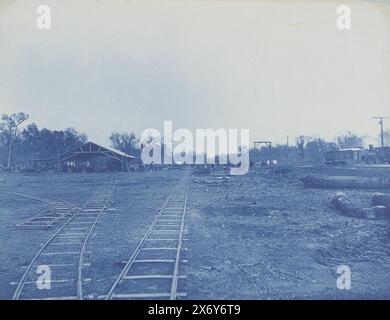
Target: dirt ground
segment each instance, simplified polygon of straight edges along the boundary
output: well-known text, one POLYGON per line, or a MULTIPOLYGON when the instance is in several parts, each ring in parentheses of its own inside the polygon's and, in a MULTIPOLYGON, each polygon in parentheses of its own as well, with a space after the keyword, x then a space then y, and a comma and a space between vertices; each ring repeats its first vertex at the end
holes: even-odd
MULTIPOLYGON (((248 175, 224 178, 197 176, 191 178, 186 225, 188 233, 185 237, 183 259, 188 260, 181 265, 181 274, 188 276, 179 282, 179 291, 187 293, 188 299, 390 299, 390 220, 365 220, 342 216, 329 206, 331 197, 339 190, 306 189, 299 180, 307 173, 323 173, 341 175, 383 176, 388 171, 335 168, 328 169, 308 167, 292 168, 285 174, 277 174, 268 170, 251 170, 248 175), (337 270, 338 265, 348 265, 352 273, 352 285, 350 290, 341 290, 336 287, 337 270)), ((60 226, 48 229, 30 229, 13 227, 13 223, 36 214, 46 206, 43 202, 25 197, 30 195, 82 204, 103 184, 109 179, 118 181, 118 188, 113 197, 112 211, 104 213, 88 245, 85 261, 91 264, 84 274, 87 280, 84 291, 87 298, 96 299, 106 294, 145 231, 172 188, 183 174, 183 170, 165 170, 167 171, 105 174, 61 174, 57 173, 4 175, 0 179, 0 299, 10 299, 25 267, 40 247, 60 226)), ((373 192, 381 190, 352 190, 343 190, 351 200, 364 206, 368 206, 373 192)))
MULTIPOLYGON (((190 201, 191 211, 188 218, 189 239, 187 243, 189 257, 199 257, 186 265, 184 271, 189 276, 186 289, 194 299, 373 299, 390 299, 390 235, 390 221, 364 220, 342 216, 329 206, 330 200, 337 190, 306 189, 299 180, 307 173, 322 173, 344 175, 356 175, 354 170, 308 168, 295 168, 289 174, 279 175, 268 172, 252 172, 246 176, 228 178, 226 183, 220 185, 204 184, 200 178, 192 184, 190 201), (337 268, 340 264, 350 266, 352 277, 351 290, 340 290, 336 288, 337 268)), ((374 190, 342 190, 357 204, 368 206, 374 190)))

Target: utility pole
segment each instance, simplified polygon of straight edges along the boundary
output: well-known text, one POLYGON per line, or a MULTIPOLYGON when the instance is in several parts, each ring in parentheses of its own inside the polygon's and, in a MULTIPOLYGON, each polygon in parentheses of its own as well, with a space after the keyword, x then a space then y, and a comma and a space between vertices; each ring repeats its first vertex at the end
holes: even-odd
POLYGON ((287 165, 289 165, 289 137, 287 134, 287 139, 286 143, 287 141, 286 145, 287 149, 286 147, 287 153, 287 165))
POLYGON ((384 119, 389 119, 390 117, 379 116, 377 117, 372 117, 372 119, 379 119, 379 124, 381 127, 381 146, 383 149, 384 145, 384 119))

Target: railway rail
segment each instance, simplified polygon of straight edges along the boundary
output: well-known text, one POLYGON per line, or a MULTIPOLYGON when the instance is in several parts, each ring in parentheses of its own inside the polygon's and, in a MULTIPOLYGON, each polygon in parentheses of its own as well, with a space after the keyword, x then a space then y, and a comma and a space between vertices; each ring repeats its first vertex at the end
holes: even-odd
POLYGON ((64 221, 75 213, 79 208, 71 203, 64 201, 44 198, 34 195, 7 192, 10 194, 15 196, 22 197, 38 201, 44 203, 49 206, 42 211, 32 216, 14 223, 13 226, 18 227, 51 227, 59 223, 64 221))
POLYGON ((44 198, 36 195, 23 193, 9 192, 5 192, 5 194, 8 194, 20 197, 22 197, 38 201, 42 202, 48 205, 64 204, 70 206, 75 206, 69 202, 61 200, 58 200, 50 198, 44 198))
POLYGON ((185 297, 186 293, 177 291, 179 279, 185 278, 180 272, 180 264, 182 261, 182 251, 183 237, 185 233, 184 224, 185 219, 189 186, 189 180, 187 174, 173 189, 147 230, 131 256, 128 260, 107 294, 104 298, 107 300, 116 299, 169 299, 173 300, 181 297, 185 297))
POLYGON ((84 257, 88 240, 91 236, 98 221, 103 212, 106 211, 111 204, 111 199, 117 184, 111 182, 98 189, 96 193, 81 207, 76 209, 62 227, 55 232, 53 236, 48 239, 38 251, 30 262, 17 286, 13 296, 13 300, 44 299, 54 300, 77 299, 83 299, 83 284, 88 279, 83 279, 83 269, 89 265, 84 262, 84 257), (38 286, 40 267, 49 268, 51 277, 43 282, 50 285, 50 289, 38 286))

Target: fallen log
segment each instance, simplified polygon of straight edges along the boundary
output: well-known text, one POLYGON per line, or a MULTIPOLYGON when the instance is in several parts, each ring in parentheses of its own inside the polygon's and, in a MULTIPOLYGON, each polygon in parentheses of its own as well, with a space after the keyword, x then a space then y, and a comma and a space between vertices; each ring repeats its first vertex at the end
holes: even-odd
POLYGON ((390 187, 390 178, 370 178, 366 177, 346 176, 330 176, 312 175, 308 175, 301 179, 306 187, 315 188, 346 188, 369 189, 381 189, 390 187))
POLYGON ((382 193, 377 192, 373 194, 371 201, 372 205, 377 206, 382 206, 389 207, 390 209, 390 195, 386 195, 382 193))
POLYGON ((390 208, 382 205, 377 205, 372 208, 376 219, 390 219, 390 208))
POLYGON ((375 214, 373 209, 371 208, 365 208, 359 207, 355 205, 348 199, 346 194, 342 192, 338 192, 333 198, 331 202, 332 205, 342 214, 350 217, 370 219, 375 219, 375 214))
POLYGON ((375 214, 377 218, 385 218, 390 219, 390 196, 382 193, 375 193, 372 197, 371 202, 373 206, 375 214))

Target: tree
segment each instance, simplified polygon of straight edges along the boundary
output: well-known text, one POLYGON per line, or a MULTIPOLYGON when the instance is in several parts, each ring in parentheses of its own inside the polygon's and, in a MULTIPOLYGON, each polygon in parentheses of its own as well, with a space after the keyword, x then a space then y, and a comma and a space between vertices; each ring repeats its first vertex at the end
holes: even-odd
POLYGON ((139 157, 141 153, 141 151, 139 145, 139 140, 133 132, 129 133, 131 134, 125 133, 121 133, 115 132, 111 134, 109 138, 111 142, 111 146, 114 148, 133 156, 139 157))
POLYGON ((73 128, 69 128, 59 131, 52 131, 46 128, 39 129, 34 122, 25 128, 22 133, 22 138, 20 152, 34 159, 42 159, 55 158, 60 154, 83 144, 87 141, 86 135, 78 132, 73 128))
POLYGON ((336 150, 338 149, 336 144, 331 142, 327 142, 323 139, 319 138, 307 138, 308 141, 305 146, 305 153, 307 157, 308 158, 313 161, 317 162, 321 162, 325 157, 325 155, 327 151, 336 150))
POLYGON ((306 145, 308 138, 302 135, 296 139, 297 148, 300 156, 303 160, 304 157, 304 151, 305 143, 306 145))
POLYGON ((347 133, 336 138, 338 146, 343 149, 345 148, 360 147, 363 145, 363 138, 351 133, 352 132, 347 132, 347 133))
POLYGON ((12 148, 15 141, 18 136, 18 130, 21 124, 29 118, 29 115, 22 112, 18 113, 9 115, 3 113, 1 120, 3 121, 0 125, 0 130, 2 134, 5 139, 5 143, 7 147, 8 151, 7 165, 7 169, 11 169, 12 161, 12 148))
POLYGON ((87 135, 83 133, 79 133, 75 128, 69 127, 71 128, 66 128, 63 132, 64 136, 63 137, 63 150, 60 152, 64 152, 87 142, 87 135))

